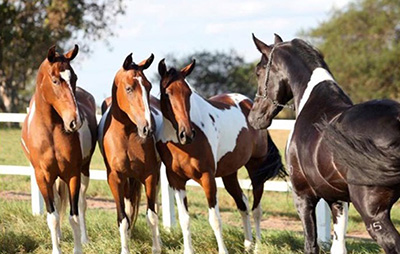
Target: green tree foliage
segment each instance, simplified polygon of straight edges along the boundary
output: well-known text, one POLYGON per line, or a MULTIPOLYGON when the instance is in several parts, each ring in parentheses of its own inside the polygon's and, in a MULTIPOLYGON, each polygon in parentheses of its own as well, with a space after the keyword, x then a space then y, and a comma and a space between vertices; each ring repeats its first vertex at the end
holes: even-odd
POLYGON ((303 34, 309 38, 313 44, 317 46, 325 55, 325 59, 336 79, 339 83, 355 102, 359 102, 376 98, 385 98, 398 99, 400 88, 400 71, 399 67, 400 59, 400 2, 397 0, 359 0, 349 4, 344 10, 334 10, 328 21, 321 23, 317 28, 309 30, 303 34))
POLYGON ((237 92, 245 95, 253 99, 257 87, 256 78, 254 71, 255 67, 255 63, 246 63, 244 59, 233 50, 228 53, 220 52, 199 51, 189 55, 178 58, 170 54, 166 59, 167 66, 172 67, 181 68, 187 65, 194 59, 196 60, 196 66, 192 73, 187 78, 190 84, 202 95, 207 98, 220 93, 237 92))
POLYGON ((25 91, 33 88, 35 72, 45 57, 48 49, 53 45, 57 45, 63 52, 67 43, 70 50, 76 42, 80 46, 80 50, 86 52, 90 51, 88 46, 90 42, 113 35, 112 26, 117 15, 124 13, 122 0, 67 0, 31 0, 27 1, 13 0, 5 0, 0 2, 0 110, 14 112, 20 111, 27 106, 27 94, 32 91, 25 91))

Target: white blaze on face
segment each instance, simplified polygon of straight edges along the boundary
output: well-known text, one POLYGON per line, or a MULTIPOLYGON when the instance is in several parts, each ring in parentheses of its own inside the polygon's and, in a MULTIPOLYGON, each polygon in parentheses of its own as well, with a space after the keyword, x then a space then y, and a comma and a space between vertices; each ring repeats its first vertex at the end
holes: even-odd
POLYGON ((149 107, 148 94, 146 89, 142 81, 142 77, 133 77, 139 82, 142 92, 142 99, 145 110, 145 118, 149 126, 150 128, 151 126, 151 112, 149 107))
POLYGON ((61 72, 60 71, 60 75, 63 80, 67 83, 71 93, 71 95, 74 101, 76 108, 77 122, 77 126, 79 126, 81 125, 81 121, 78 108, 78 103, 77 105, 76 99, 73 92, 71 84, 71 75, 72 75, 70 70, 65 70, 61 72))
POLYGON ((319 67, 315 69, 314 70, 309 81, 300 101, 297 113, 297 117, 299 115, 304 106, 308 100, 314 88, 315 87, 319 84, 324 81, 335 81, 332 76, 326 69, 319 67))

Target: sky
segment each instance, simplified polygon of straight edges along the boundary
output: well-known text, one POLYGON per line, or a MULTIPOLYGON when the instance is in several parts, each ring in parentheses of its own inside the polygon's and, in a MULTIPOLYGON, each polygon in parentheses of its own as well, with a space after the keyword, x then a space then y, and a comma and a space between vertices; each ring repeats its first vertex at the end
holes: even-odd
MULTIPOLYGON (((157 68, 160 60, 171 54, 179 58, 203 50, 229 52, 232 48, 248 62, 257 60, 261 57, 252 40, 252 33, 267 44, 273 43, 275 33, 279 34, 284 41, 298 37, 298 33, 303 29, 314 28, 327 19, 334 8, 342 9, 352 0, 282 0, 278 1, 266 0, 204 0, 200 1, 188 0, 169 0, 157 1, 153 0, 143 1, 134 0, 127 2, 126 14, 117 18, 117 21, 113 28, 116 36, 108 39, 109 47, 102 41, 93 42, 90 46, 92 51, 90 55, 78 54, 72 65, 78 77, 78 85, 90 92, 95 98, 99 106, 106 97, 111 96, 111 88, 114 77, 128 54, 133 53, 133 59, 137 63, 147 58, 153 53, 155 57, 153 64, 144 72, 150 81, 157 74, 157 68)), ((153 82, 152 94, 157 94, 159 83, 153 82)), ((168 58, 166 62, 168 67, 168 58)))

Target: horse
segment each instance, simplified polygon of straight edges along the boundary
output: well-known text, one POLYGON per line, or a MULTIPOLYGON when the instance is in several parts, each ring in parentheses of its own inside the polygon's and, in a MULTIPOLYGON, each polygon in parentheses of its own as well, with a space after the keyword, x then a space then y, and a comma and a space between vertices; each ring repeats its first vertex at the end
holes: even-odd
POLYGON ((400 253, 400 236, 390 218, 390 211, 393 205, 400 197, 400 124, 399 120, 400 104, 390 100, 374 100, 354 105, 348 95, 343 91, 335 80, 321 53, 315 48, 301 39, 284 42, 277 34, 273 45, 268 45, 256 38, 253 33, 254 43, 262 55, 256 67, 258 86, 255 102, 249 116, 250 124, 257 129, 267 128, 278 112, 288 106, 288 102, 293 99, 296 112, 296 120, 293 132, 289 136, 286 152, 286 159, 293 188, 294 201, 303 225, 305 238, 305 253, 319 253, 316 230, 315 209, 317 202, 322 198, 331 206, 334 225, 334 233, 331 253, 346 253, 344 237, 347 218, 348 201, 352 203, 361 216, 371 237, 381 246, 386 253, 400 253))
POLYGON ((141 185, 144 184, 147 198, 147 222, 152 232, 153 244, 152 249, 153 253, 161 253, 161 245, 156 207, 160 169, 160 161, 155 148, 155 142, 153 136, 154 124, 149 105, 149 96, 151 84, 143 73, 151 64, 154 58, 153 54, 147 59, 138 64, 134 64, 131 53, 126 58, 121 69, 116 73, 112 88, 111 102, 108 98, 103 103, 104 108, 110 104, 101 119, 99 126, 99 143, 107 170, 107 179, 117 207, 117 216, 121 242, 121 253, 129 253, 129 247, 128 242, 131 230, 137 217, 141 193, 141 185))
POLYGON ((216 177, 222 177, 226 189, 235 201, 242 218, 245 238, 244 245, 246 250, 250 250, 253 244, 248 201, 239 184, 237 177, 237 170, 244 165, 248 171, 252 183, 254 200, 252 211, 255 222, 257 246, 261 239, 260 223, 262 212, 260 204, 265 181, 284 172, 279 152, 267 131, 254 130, 248 123, 246 119, 252 105, 251 100, 240 94, 223 94, 215 96, 207 100, 198 94, 188 83, 185 79, 195 67, 195 61, 180 70, 173 68, 167 70, 164 58, 159 64, 158 70, 161 77, 160 86, 160 101, 153 101, 157 126, 156 131, 157 149, 166 168, 167 176, 170 186, 174 189, 184 241, 184 253, 193 253, 185 185, 188 180, 192 179, 201 185, 205 193, 209 209, 209 221, 216 237, 218 245, 219 253, 227 253, 222 234, 222 228, 217 197, 216 177))
POLYGON ((60 242, 61 233, 60 226, 60 219, 65 209, 63 205, 67 200, 69 194, 70 206, 70 216, 69 221, 72 228, 74 241, 74 253, 82 253, 82 244, 88 241, 85 222, 86 200, 85 195, 89 182, 89 168, 97 137, 97 123, 95 115, 96 105, 93 96, 83 89, 76 86, 77 77, 70 64, 80 50, 76 44, 74 48, 63 55, 56 52, 56 46, 51 47, 48 51, 47 57, 41 64, 38 71, 35 92, 30 102, 29 111, 23 123, 21 143, 24 152, 34 169, 37 183, 40 191, 43 196, 47 212, 47 222, 51 234, 53 253, 61 253, 60 242), (68 187, 68 193, 65 192, 68 187))

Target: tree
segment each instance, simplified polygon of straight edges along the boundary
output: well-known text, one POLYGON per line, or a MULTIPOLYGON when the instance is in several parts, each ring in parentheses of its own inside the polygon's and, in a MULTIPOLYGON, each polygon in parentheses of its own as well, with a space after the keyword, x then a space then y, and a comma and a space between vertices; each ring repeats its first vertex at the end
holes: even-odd
POLYGON ((180 68, 184 67, 194 59, 196 60, 196 66, 193 72, 187 78, 190 84, 202 95, 206 98, 220 93, 233 92, 241 93, 253 99, 257 87, 256 78, 254 71, 255 67, 255 63, 246 63, 244 59, 233 50, 228 53, 201 51, 179 58, 177 58, 171 54, 166 57, 167 66, 171 67, 180 68))
POLYGON ((303 35, 307 36, 311 41, 315 45, 322 51, 329 66, 336 79, 339 83, 355 102, 359 102, 375 98, 385 98, 398 99, 400 90, 400 74, 399 70, 400 54, 400 6, 398 0, 359 0, 350 4, 343 10, 334 10, 328 21, 321 23, 317 28, 306 31, 303 35))
POLYGON ((55 44, 63 51, 66 44, 72 44, 70 40, 79 40, 80 51, 89 52, 88 44, 93 41, 113 35, 111 26, 114 22, 117 15, 123 14, 123 0, 79 0, 75 1, 55 0, 32 0, 28 1, 12 0, 5 0, 0 3, 0 105, 0 111, 16 112, 23 110, 23 106, 26 106, 28 90, 34 82, 35 72, 42 61, 48 49, 55 44))

